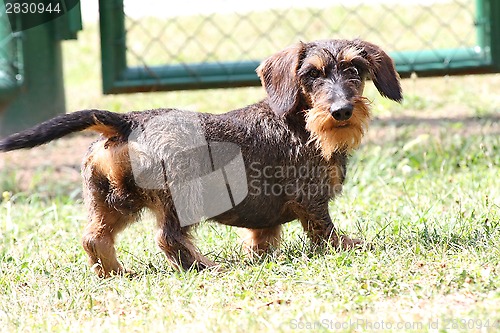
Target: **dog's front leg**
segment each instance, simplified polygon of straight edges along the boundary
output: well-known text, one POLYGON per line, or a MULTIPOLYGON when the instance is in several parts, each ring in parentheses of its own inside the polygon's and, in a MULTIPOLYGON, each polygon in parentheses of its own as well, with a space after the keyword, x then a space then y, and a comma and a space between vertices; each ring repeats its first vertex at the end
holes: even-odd
POLYGON ((327 204, 325 207, 312 209, 308 209, 300 205, 294 205, 293 210, 296 214, 309 238, 314 246, 319 246, 324 245, 324 241, 332 243, 333 247, 338 249, 347 250, 354 248, 359 247, 363 244, 363 241, 359 239, 353 239, 345 235, 340 234, 334 225, 329 215, 327 204))
POLYGON ((359 239, 353 239, 345 235, 340 234, 333 224, 327 212, 322 218, 318 218, 313 215, 309 215, 304 218, 300 218, 301 223, 306 233, 309 237, 314 245, 322 245, 323 241, 331 242, 334 248, 343 250, 347 250, 361 246, 364 242, 359 239))

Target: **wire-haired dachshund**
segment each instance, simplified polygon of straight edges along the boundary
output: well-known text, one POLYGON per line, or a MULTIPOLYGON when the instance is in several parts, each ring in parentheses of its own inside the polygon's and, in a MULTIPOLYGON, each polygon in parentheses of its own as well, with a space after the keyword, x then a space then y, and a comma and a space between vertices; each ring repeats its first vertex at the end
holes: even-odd
POLYGON ((199 252, 190 238, 190 227, 205 219, 246 229, 245 248, 256 253, 279 245, 282 224, 298 219, 313 244, 331 243, 334 247, 349 249, 362 242, 337 233, 329 215, 328 202, 341 193, 349 155, 360 143, 370 121, 369 102, 363 95, 365 79, 371 79, 382 96, 398 102, 402 100, 401 85, 392 60, 379 46, 360 40, 322 40, 306 43, 300 42, 276 53, 262 62, 257 71, 268 97, 258 103, 222 114, 197 113, 172 109, 160 109, 122 114, 99 110, 84 110, 59 116, 0 141, 0 152, 34 147, 77 131, 92 130, 101 133, 101 138, 91 145, 82 167, 84 193, 89 219, 83 238, 83 245, 97 274, 102 277, 126 272, 117 259, 114 244, 117 234, 139 218, 144 209, 151 209, 157 220, 156 241, 174 267, 182 269, 211 267, 215 264, 199 252))

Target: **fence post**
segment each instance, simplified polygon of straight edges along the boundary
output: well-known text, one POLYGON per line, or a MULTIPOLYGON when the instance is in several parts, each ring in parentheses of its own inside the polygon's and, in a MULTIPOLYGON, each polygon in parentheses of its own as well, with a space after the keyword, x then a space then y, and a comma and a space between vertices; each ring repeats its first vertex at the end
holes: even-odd
POLYGON ((491 0, 489 10, 489 17, 491 28, 490 34, 491 38, 491 49, 492 61, 494 66, 497 71, 500 71, 500 1, 491 0))
POLYGON ((17 33, 21 36, 20 46, 22 53, 17 60, 22 64, 22 77, 16 78, 22 82, 10 100, 4 102, 0 111, 0 137, 26 128, 59 114, 65 113, 65 101, 61 42, 62 38, 75 38, 77 30, 81 29, 80 7, 78 5, 70 12, 56 19, 17 33), (69 19, 73 24, 68 28, 69 19))

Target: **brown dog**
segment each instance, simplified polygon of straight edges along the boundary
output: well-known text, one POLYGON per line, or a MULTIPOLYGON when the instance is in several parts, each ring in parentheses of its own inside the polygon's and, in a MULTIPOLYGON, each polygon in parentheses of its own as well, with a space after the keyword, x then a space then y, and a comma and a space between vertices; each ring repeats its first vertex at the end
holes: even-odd
POLYGON ((144 209, 150 209, 157 218, 157 243, 177 269, 204 268, 215 264, 198 252, 189 235, 190 226, 206 218, 228 225, 247 228, 249 235, 245 243, 249 250, 262 251, 279 243, 282 224, 298 219, 314 244, 320 244, 325 240, 340 248, 349 248, 361 242, 338 234, 329 215, 328 204, 342 190, 349 153, 359 145, 369 122, 369 102, 362 96, 365 79, 370 78, 383 96, 398 102, 402 99, 399 77, 389 56, 377 46, 361 40, 326 40, 293 45, 266 59, 256 70, 269 96, 261 102, 220 115, 195 113, 173 109, 162 109, 120 114, 97 110, 84 110, 56 117, 35 127, 0 140, 0 152, 34 147, 76 131, 90 129, 101 133, 103 137, 92 145, 83 163, 84 197, 89 213, 89 222, 83 237, 83 245, 97 274, 104 277, 125 272, 115 254, 114 242, 117 234, 138 218, 144 209))

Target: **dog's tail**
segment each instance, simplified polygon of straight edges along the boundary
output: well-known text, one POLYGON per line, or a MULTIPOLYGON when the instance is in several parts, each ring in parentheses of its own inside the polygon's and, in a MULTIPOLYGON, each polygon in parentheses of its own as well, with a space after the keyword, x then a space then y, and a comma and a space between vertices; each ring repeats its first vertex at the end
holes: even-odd
POLYGON ((0 151, 9 151, 26 148, 32 148, 62 137, 74 132, 85 130, 93 130, 101 133, 107 137, 119 136, 125 138, 127 138, 131 131, 131 123, 126 115, 102 110, 84 110, 58 116, 37 125, 31 128, 9 136, 0 141, 0 151))

